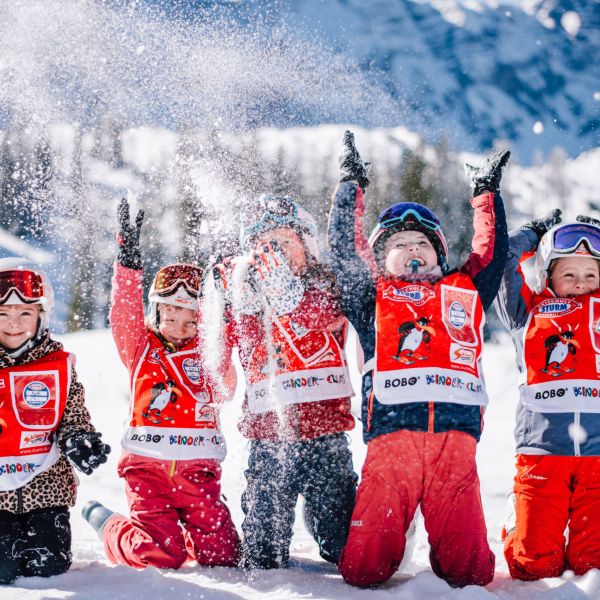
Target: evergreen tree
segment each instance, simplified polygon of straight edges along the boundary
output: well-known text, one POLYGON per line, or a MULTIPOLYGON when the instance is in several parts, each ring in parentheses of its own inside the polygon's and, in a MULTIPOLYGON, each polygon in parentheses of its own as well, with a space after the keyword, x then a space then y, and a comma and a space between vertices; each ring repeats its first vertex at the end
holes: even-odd
POLYGON ((74 148, 71 171, 71 201, 69 215, 74 224, 75 234, 70 241, 70 250, 71 264, 69 281, 70 283, 67 318, 67 331, 77 331, 81 329, 91 329, 94 325, 96 310, 95 278, 94 280, 95 262, 94 250, 96 237, 98 234, 94 219, 89 209, 89 189, 86 183, 83 164, 82 133, 78 129, 74 148))

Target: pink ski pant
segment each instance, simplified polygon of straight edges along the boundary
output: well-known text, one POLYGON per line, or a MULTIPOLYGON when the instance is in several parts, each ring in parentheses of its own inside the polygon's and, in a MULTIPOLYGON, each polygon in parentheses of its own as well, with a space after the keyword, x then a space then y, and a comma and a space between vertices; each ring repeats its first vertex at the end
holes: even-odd
POLYGON ((131 519, 116 514, 107 521, 103 534, 105 548, 108 558, 113 562, 140 568, 151 566, 162 568, 178 568, 190 557, 202 565, 213 566, 233 566, 237 564, 239 548, 239 538, 227 507, 221 500, 220 481, 221 467, 214 461, 183 461, 179 462, 155 460, 129 462, 125 459, 120 464, 119 473, 125 480, 131 519))
POLYGON ((364 587, 385 582, 396 572, 404 555, 407 530, 420 503, 430 545, 430 561, 434 573, 454 587, 470 585, 485 585, 493 580, 495 559, 488 544, 475 458, 476 440, 464 432, 429 433, 403 430, 380 436, 370 441, 359 487, 348 540, 339 562, 339 570, 345 581, 353 585, 364 587))

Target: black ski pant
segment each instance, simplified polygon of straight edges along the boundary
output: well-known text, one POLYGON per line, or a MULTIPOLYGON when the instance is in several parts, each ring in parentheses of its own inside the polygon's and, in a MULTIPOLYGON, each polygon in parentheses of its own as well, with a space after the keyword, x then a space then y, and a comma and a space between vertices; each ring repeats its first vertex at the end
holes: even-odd
POLYGON ((33 576, 48 577, 66 572, 70 567, 72 562, 71 545, 71 531, 68 507, 54 507, 52 508, 37 509, 21 514, 17 514, 2 510, 0 512, 0 584, 10 583, 20 576, 33 576))
POLYGON ((329 562, 336 563, 346 542, 356 494, 357 476, 353 471, 352 458, 346 435, 342 433, 323 436, 313 440, 292 443, 259 441, 251 441, 248 468, 245 473, 247 486, 242 496, 242 507, 245 517, 241 527, 245 537, 242 544, 242 565, 247 568, 279 568, 287 566, 298 494, 304 497, 304 520, 309 531, 318 544, 320 555, 329 562))

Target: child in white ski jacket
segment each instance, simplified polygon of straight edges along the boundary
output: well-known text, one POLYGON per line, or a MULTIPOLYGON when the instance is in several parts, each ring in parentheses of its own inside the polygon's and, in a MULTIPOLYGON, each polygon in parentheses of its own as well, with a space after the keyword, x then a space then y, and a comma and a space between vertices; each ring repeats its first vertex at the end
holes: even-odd
POLYGON ((511 332, 517 349, 517 360, 522 376, 516 419, 517 470, 504 533, 504 552, 512 578, 524 580, 559 577, 567 568, 581 575, 593 568, 600 568, 600 521, 597 516, 600 503, 600 418, 598 402, 600 388, 598 384, 600 364, 600 225, 587 217, 578 217, 578 221, 560 224, 560 210, 555 210, 552 214, 529 223, 512 233, 504 278, 496 303, 500 317, 511 332), (536 288, 531 290, 526 282, 519 263, 534 253, 536 288))

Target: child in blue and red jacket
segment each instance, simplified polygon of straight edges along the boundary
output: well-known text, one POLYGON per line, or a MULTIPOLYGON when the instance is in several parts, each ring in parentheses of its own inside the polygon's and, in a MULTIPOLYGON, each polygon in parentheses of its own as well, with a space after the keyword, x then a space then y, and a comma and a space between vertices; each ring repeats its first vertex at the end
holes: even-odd
POLYGON ((559 577, 567 568, 579 575, 600 566, 600 521, 597 516, 600 503, 600 416, 598 407, 600 335, 600 223, 582 215, 574 222, 559 224, 561 217, 559 209, 542 218, 536 219, 511 233, 509 258, 506 263, 504 280, 496 301, 498 312, 516 344, 518 366, 523 376, 516 416, 515 438, 517 451, 514 492, 509 499, 509 513, 504 533, 504 552, 511 576, 521 580, 534 580, 547 577, 559 577), (535 289, 529 289, 519 264, 534 252, 534 260, 537 284, 535 289))
POLYGON ((247 569, 287 567, 298 495, 304 496, 304 520, 324 559, 336 564, 346 540, 355 497, 357 476, 354 472, 346 432, 355 426, 350 407, 351 388, 344 350, 348 322, 341 311, 338 291, 331 271, 319 261, 316 226, 311 216, 287 196, 264 194, 245 213, 240 242, 247 255, 217 266, 218 281, 231 310, 229 338, 238 349, 247 384, 240 430, 250 441, 248 468, 245 473, 247 485, 242 497, 243 521, 242 563, 247 569))
POLYGON ((367 170, 354 145, 354 134, 346 132, 343 151, 340 157, 341 181, 334 194, 329 226, 329 243, 344 310, 359 336, 366 360, 363 372, 363 435, 368 448, 346 546, 339 562, 339 571, 349 584, 367 586, 384 582, 397 570, 404 554, 407 530, 420 503, 431 546, 430 559, 434 572, 453 586, 485 585, 494 578, 494 557, 488 545, 475 458, 476 443, 480 439, 487 396, 480 366, 484 312, 492 303, 500 284, 507 248, 506 223, 502 201, 497 193, 501 170, 510 153, 499 152, 480 169, 470 169, 473 190, 474 226, 473 249, 467 261, 459 270, 448 269, 446 244, 437 215, 421 204, 410 202, 395 204, 382 213, 367 245, 363 232, 363 192, 368 183, 367 170))

